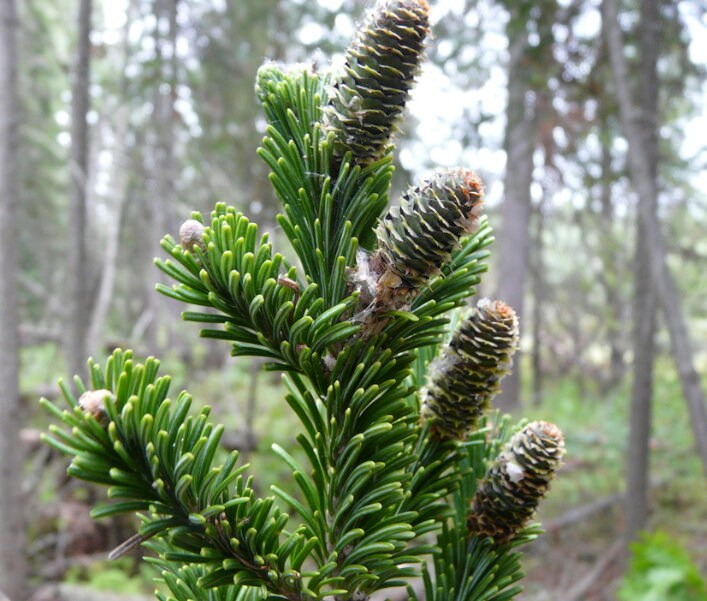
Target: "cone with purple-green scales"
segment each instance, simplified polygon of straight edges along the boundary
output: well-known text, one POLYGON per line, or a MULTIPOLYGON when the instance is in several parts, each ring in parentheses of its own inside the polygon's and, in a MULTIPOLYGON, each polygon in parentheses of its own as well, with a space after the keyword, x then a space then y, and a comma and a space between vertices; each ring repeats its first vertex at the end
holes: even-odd
POLYGON ((422 417, 429 425, 432 434, 439 438, 463 440, 468 432, 474 430, 479 420, 488 410, 492 399, 499 391, 501 379, 510 372, 514 353, 518 343, 518 319, 512 308, 503 302, 483 299, 459 326, 448 345, 444 347, 439 356, 430 366, 428 384, 422 392, 422 417))
POLYGON ((510 542, 534 514, 540 501, 549 489, 550 483, 559 467, 565 450, 564 439, 558 427, 551 423, 540 421, 530 423, 512 437, 488 470, 485 477, 480 483, 472 501, 468 522, 469 535, 480 537, 491 537, 497 545, 510 542))
POLYGON ((441 269, 450 259, 453 251, 460 247, 460 238, 476 230, 483 207, 483 183, 472 170, 458 168, 438 172, 420 185, 409 189, 381 220, 376 231, 378 239, 378 248, 367 261, 366 270, 370 275, 369 290, 362 290, 362 298, 373 298, 373 313, 379 315, 390 310, 404 309, 419 292, 441 269))
POLYGON ((425 0, 382 0, 377 3, 346 52, 344 70, 331 89, 329 103, 325 110, 325 131, 335 133, 335 154, 340 160, 350 150, 355 164, 366 165, 384 156, 387 152, 391 137, 396 129, 396 124, 403 111, 420 64, 426 38, 429 33, 429 6, 425 0))

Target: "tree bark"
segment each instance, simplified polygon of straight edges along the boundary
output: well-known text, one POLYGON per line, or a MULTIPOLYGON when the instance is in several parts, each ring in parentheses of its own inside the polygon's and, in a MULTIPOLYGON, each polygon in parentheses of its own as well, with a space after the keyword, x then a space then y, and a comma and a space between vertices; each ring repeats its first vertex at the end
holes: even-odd
MULTIPOLYGON (((683 393, 687 403, 696 446, 706 475, 707 471, 707 410, 699 376, 694 365, 691 343, 681 306, 681 298, 675 281, 667 266, 665 248, 657 217, 647 202, 639 202, 639 216, 649 241, 649 255, 652 280, 669 333, 672 353, 680 379, 683 393)), ((649 161, 645 151, 638 113, 629 84, 628 70, 623 52, 622 32, 618 20, 617 0, 605 0, 602 5, 604 24, 619 107, 619 113, 624 133, 628 141, 628 155, 629 171, 633 186, 641 199, 651 198, 654 188, 649 161)), ((651 94, 657 94, 657 90, 652 90, 651 94)))
MULTIPOLYGON (((112 226, 107 234, 98 290, 93 309, 88 335, 88 352, 94 356, 100 349, 105 336, 105 325, 111 305, 115 282, 124 214, 127 204, 127 194, 128 166, 126 162, 126 143, 129 126, 129 114, 127 106, 119 106, 115 111, 115 117, 110 121, 115 142, 112 149, 113 161, 110 190, 110 199, 115 206, 111 221, 112 226)), ((122 42, 120 51, 122 55, 120 62, 123 75, 121 79, 120 93, 122 97, 128 97, 128 81, 124 74, 128 63, 129 55, 129 31, 136 2, 132 0, 127 9, 128 15, 124 29, 122 42)))
POLYGON ((117 163, 123 155, 125 148, 124 144, 127 133, 128 110, 124 107, 119 107, 117 114, 117 120, 115 133, 116 142, 113 148, 114 159, 110 190, 111 199, 114 205, 109 227, 105 240, 104 254, 100 274, 100 280, 88 330, 87 341, 87 350, 90 355, 94 355, 99 352, 103 343, 105 326, 111 304, 116 276, 122 226, 126 204, 126 167, 117 163))
POLYGON ((89 307, 87 295, 88 276, 87 271, 87 254, 86 233, 87 209, 86 205, 88 173, 89 130, 87 120, 90 102, 89 96, 90 76, 90 41, 92 0, 81 0, 79 6, 76 60, 72 93, 71 145, 70 170, 69 245, 68 253, 69 265, 68 283, 69 293, 69 317, 67 323, 67 352, 70 372, 84 377, 86 373, 86 351, 89 307))
POLYGON ((0 597, 3 593, 15 601, 27 599, 27 574, 25 522, 21 492, 22 456, 18 437, 21 427, 19 384, 19 340, 18 331, 19 315, 17 289, 18 285, 18 237, 17 216, 19 199, 18 172, 18 131, 17 64, 18 58, 16 34, 18 23, 14 0, 6 0, 0 7, 0 213, 0 275, 0 376, 0 513, 3 523, 0 533, 0 597))
POLYGON ((608 117, 609 109, 600 113, 600 134, 603 141, 601 153, 600 199, 601 209, 599 231, 599 247, 597 251, 602 258, 602 269, 599 273, 599 281, 604 290, 607 316, 606 320, 607 328, 606 335, 609 348, 609 369, 606 378, 600 382, 602 394, 606 394, 620 383, 626 373, 626 363, 624 357, 626 347, 624 321, 626 310, 618 282, 620 265, 618 259, 615 221, 616 217, 612 200, 612 186, 615 180, 615 176, 612 166, 612 151, 608 141, 612 136, 608 117))
MULTIPOLYGON (((176 76, 177 0, 155 0, 154 5, 155 26, 154 38, 159 79, 154 91, 153 111, 154 143, 153 151, 155 156, 152 178, 154 193, 151 199, 151 226, 149 247, 153 257, 161 256, 160 240, 171 228, 170 217, 175 201, 175 189, 176 169, 174 157, 174 105, 176 98, 176 76)), ((151 318, 147 333, 150 352, 158 354, 161 344, 161 329, 164 325, 168 330, 167 335, 169 339, 173 321, 178 319, 173 310, 174 306, 161 295, 157 294, 154 289, 156 281, 161 276, 153 267, 146 272, 147 295, 151 318)))
POLYGON ((544 276, 544 215, 542 203, 535 210, 535 224, 531 259, 532 299, 532 349, 531 353, 533 390, 532 395, 532 403, 538 407, 542 401, 543 389, 542 335, 543 327, 543 307, 545 300, 545 292, 546 284, 544 276))
MULTIPOLYGON (((531 195, 530 188, 532 181, 536 124, 534 112, 527 102, 529 88, 528 67, 525 56, 528 46, 528 34, 524 27, 512 34, 509 51, 507 124, 504 144, 507 158, 502 209, 502 235, 499 241, 499 279, 496 296, 514 308, 523 328, 525 286, 528 270, 529 228, 531 209, 531 195)), ((504 379, 501 392, 493 402, 503 411, 511 411, 519 405, 520 395, 520 352, 515 355, 513 372, 504 379)))
MULTIPOLYGON (((649 447, 651 433, 655 352, 656 313, 657 303, 650 263, 650 239, 643 220, 638 218, 634 269, 633 372, 630 407, 629 439, 627 465, 626 526, 626 541, 634 540, 640 531, 645 528, 648 517, 648 496, 650 456, 649 447)), ((650 194, 640 197, 639 204, 648 206, 642 210, 650 213, 652 219, 656 220, 658 179, 657 168, 658 79, 657 64, 660 38, 658 5, 656 0, 643 0, 641 5, 640 50, 641 55, 639 79, 640 84, 640 104, 642 119, 640 124, 643 154, 651 181, 650 194)))
MULTIPOLYGON (((604 297, 599 314, 595 306, 592 314, 596 313, 605 329, 603 334, 598 330, 587 338, 587 329, 575 326, 576 320, 568 322, 579 334, 584 333, 584 339, 580 346, 580 354, 594 343, 606 344, 608 348, 608 363, 598 373, 588 376, 599 388, 600 394, 605 395, 619 384, 626 371, 624 354, 631 346, 631 319, 633 309, 627 309, 628 302, 622 289, 621 283, 633 264, 632 260, 624 257, 625 251, 618 248, 617 232, 624 239, 623 225, 617 230, 617 217, 612 204, 612 189, 615 182, 615 175, 611 167, 610 139, 612 134, 608 133, 606 120, 601 117, 613 110, 602 96, 600 100, 601 137, 602 143, 601 170, 598 180, 601 210, 598 215, 589 215, 585 208, 575 210, 573 217, 588 256, 599 257, 601 262, 593 275, 597 286, 601 288, 604 297)), ((579 374, 584 376, 586 371, 580 368, 579 374)), ((580 304, 580 312, 588 310, 580 304)))

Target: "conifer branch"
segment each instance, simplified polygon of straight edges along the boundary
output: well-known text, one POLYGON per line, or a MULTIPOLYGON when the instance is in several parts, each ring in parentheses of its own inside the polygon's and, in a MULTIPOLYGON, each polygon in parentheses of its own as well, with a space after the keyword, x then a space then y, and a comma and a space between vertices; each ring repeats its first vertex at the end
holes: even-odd
POLYGON ((199 586, 207 588, 235 582, 250 586, 262 586, 289 599, 307 599, 299 574, 311 542, 299 533, 292 535, 285 553, 280 542, 288 517, 274 507, 272 499, 256 499, 250 481, 243 476, 247 466, 236 467, 238 453, 233 451, 222 465, 213 465, 223 429, 208 422, 208 407, 196 415, 190 415, 191 398, 185 393, 180 394, 174 406, 168 398, 169 377, 158 377, 159 362, 151 358, 144 364, 134 364, 131 352, 115 351, 104 369, 89 363, 92 389, 87 390, 79 379, 76 384, 83 393, 78 401, 65 385, 62 392, 70 409, 62 411, 44 398, 42 405, 69 427, 69 431, 53 426, 43 440, 60 451, 74 456, 68 474, 80 479, 108 486, 108 498, 116 501, 99 505, 91 512, 94 519, 137 510, 141 515, 140 540, 146 541, 156 536, 169 538, 171 549, 164 554, 165 561, 211 565, 199 580, 199 586))
POLYGON ((161 601, 258 601, 266 599, 364 601, 375 591, 404 584, 422 572, 428 601, 500 601, 515 596, 522 573, 516 547, 535 537, 538 528, 525 526, 560 462, 562 439, 554 425, 533 423, 510 440, 507 420, 487 417, 501 377, 508 371, 518 335, 514 311, 501 303, 482 303, 465 319, 461 311, 484 273, 493 235, 482 210, 483 184, 466 168, 443 170, 408 191, 386 212, 392 173, 392 140, 417 72, 429 29, 426 0, 379 0, 349 48, 342 74, 268 63, 259 70, 255 88, 268 122, 259 155, 270 169, 270 180, 283 208, 277 219, 298 260, 288 261, 243 213, 220 202, 207 220, 196 212, 181 226, 178 241, 167 235, 161 244, 168 257, 156 263, 176 284, 158 291, 193 307, 183 313, 184 319, 205 325, 200 335, 228 341, 235 356, 264 356, 268 368, 284 372, 285 400, 301 427, 296 439, 302 454, 274 445, 274 456, 292 472, 292 480, 272 487, 273 497, 258 498, 235 452, 219 463, 222 426, 208 422, 208 408, 192 414, 190 396, 183 391, 174 403, 168 399, 169 378, 158 376, 158 361, 133 362, 130 352, 116 351, 103 368, 91 363, 91 384, 77 400, 65 385, 62 389, 69 411, 43 400, 42 404, 64 427, 52 426, 45 441, 71 457, 70 475, 107 486, 110 501, 93 509, 94 518, 136 511, 143 522, 134 541, 154 549, 169 593, 157 595, 161 601))

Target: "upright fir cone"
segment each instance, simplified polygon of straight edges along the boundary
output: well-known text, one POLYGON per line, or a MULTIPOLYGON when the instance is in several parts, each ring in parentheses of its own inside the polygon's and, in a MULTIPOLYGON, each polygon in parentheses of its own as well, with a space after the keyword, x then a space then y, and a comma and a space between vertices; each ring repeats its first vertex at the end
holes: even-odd
POLYGON ((535 420, 514 435, 487 472, 485 479, 480 484, 473 499, 468 521, 469 534, 473 536, 492 537, 497 544, 508 543, 533 515, 541 499, 546 493, 564 454, 564 439, 558 427, 551 423, 535 420))
POLYGON ((429 6, 425 0, 379 0, 346 52, 343 74, 331 89, 329 103, 324 112, 324 121, 327 130, 335 132, 335 155, 340 158, 350 149, 357 164, 368 164, 382 157, 395 129, 395 123, 405 107, 422 55, 425 39, 429 32, 429 6))
POLYGON ((489 408, 492 398, 498 393, 501 379, 511 371, 512 357, 517 347, 519 333, 517 316, 511 307, 502 302, 483 299, 455 331, 451 340, 430 367, 429 381, 422 393, 422 417, 430 426, 432 433, 441 438, 463 439, 467 433, 475 428, 479 419, 489 408))
POLYGON ((475 230, 483 205, 483 183, 471 170, 461 169, 440 171, 420 186, 410 189, 382 219, 377 229, 378 247, 365 266, 359 266, 359 270, 366 269, 374 285, 369 295, 362 289, 362 298, 374 296, 375 311, 382 312, 403 307, 449 260, 452 251, 459 247, 461 237, 475 230))

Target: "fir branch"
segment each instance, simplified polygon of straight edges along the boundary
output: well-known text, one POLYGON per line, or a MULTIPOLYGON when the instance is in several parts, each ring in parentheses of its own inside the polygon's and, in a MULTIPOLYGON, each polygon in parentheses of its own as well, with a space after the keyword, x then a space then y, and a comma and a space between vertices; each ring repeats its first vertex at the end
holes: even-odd
POLYGON ((396 511, 404 497, 415 433, 412 427, 416 417, 405 399, 409 393, 404 384, 410 357, 392 358, 386 350, 378 358, 370 353, 378 348, 359 341, 346 347, 336 360, 326 393, 318 397, 305 382, 294 376, 289 377, 291 395, 286 398, 305 424, 306 433, 297 438, 310 461, 311 476, 280 448, 278 452, 293 468, 305 506, 277 488, 274 492, 283 500, 297 506, 307 525, 309 535, 318 537, 317 555, 321 577, 309 586, 341 587, 340 594, 368 593, 415 571, 401 566, 411 560, 404 551, 410 538, 416 536, 410 522, 413 516, 396 511))
MULTIPOLYGON (((408 96, 428 32, 428 4, 423 0, 380 0, 347 52, 345 70, 337 76, 305 66, 291 68, 269 62, 259 70, 256 89, 268 122, 259 155, 271 169, 270 180, 283 208, 277 220, 297 255, 302 270, 292 267, 245 216, 220 202, 206 224, 197 212, 181 226, 179 243, 167 235, 161 244, 170 257, 156 265, 177 283, 157 290, 184 303, 208 308, 184 312, 184 319, 206 324, 201 335, 231 342, 234 354, 267 357, 267 368, 285 371, 286 401, 303 426, 296 439, 305 455, 302 462, 277 444, 273 452, 292 471, 293 483, 273 486, 274 497, 257 498, 235 453, 216 466, 222 427, 208 422, 208 408, 192 415, 190 395, 180 393, 175 404, 167 398, 169 378, 159 377, 157 360, 134 365, 130 353, 115 352, 104 369, 91 365, 92 386, 88 391, 78 380, 79 400, 62 385, 69 412, 43 400, 43 406, 69 429, 52 426, 46 442, 72 456, 71 475, 108 486, 112 502, 94 508, 94 517, 138 511, 143 522, 136 540, 154 548, 170 595, 158 594, 160 601, 258 601, 266 599, 364 601, 375 591, 404 584, 429 555, 435 571, 422 567, 428 601, 504 600, 516 595, 521 572, 516 547, 535 536, 535 529, 505 529, 496 541, 483 537, 508 518, 489 509, 493 491, 502 490, 510 500, 518 491, 508 485, 499 451, 508 434, 507 420, 487 421, 481 414, 497 389, 491 385, 479 409, 452 416, 450 407, 466 405, 465 370, 439 372, 431 381, 437 391, 434 417, 422 424, 417 393, 444 338, 471 346, 497 343, 483 328, 467 328, 462 335, 450 334, 449 312, 466 304, 486 267, 492 235, 485 218, 480 219, 482 185, 469 169, 445 170, 407 193, 384 217, 393 169, 391 139, 408 96), (275 498, 298 514, 301 525, 287 531, 288 516, 276 507, 275 498), (453 436, 469 434, 465 442, 439 436, 441 422, 453 436), (484 527, 467 531, 475 518, 484 527), (487 480, 477 485, 491 464, 487 480), (439 401, 452 395, 454 404, 439 401)), ((544 492, 552 452, 528 435, 513 450, 527 452, 532 492, 544 492)), ((511 503, 511 518, 528 516, 511 503)), ((502 364, 506 352, 492 354, 502 364)))
MULTIPOLYGON (((432 279, 427 286, 422 288, 412 301, 408 312, 392 312, 401 319, 386 320, 381 329, 388 339, 396 342, 396 350, 403 351, 416 350, 429 347, 432 355, 437 354, 431 349, 436 349, 447 333, 448 315, 451 310, 464 306, 465 302, 476 293, 475 287, 488 267, 485 261, 490 254, 487 248, 493 241, 492 232, 485 217, 481 220, 481 227, 476 233, 462 239, 459 249, 452 254, 449 262, 441 267, 440 274, 432 279)), ((364 321, 367 316, 367 309, 361 317, 364 321)))
POLYGON ((463 439, 468 431, 475 429, 478 419, 489 410, 492 398, 499 392, 501 379, 510 372, 511 360, 518 343, 518 322, 515 312, 507 305, 499 301, 493 302, 483 298, 453 332, 452 338, 429 367, 430 378, 422 393, 424 401, 421 413, 423 420, 429 423, 434 434, 439 437, 463 439))
MULTIPOLYGON (((469 535, 467 521, 470 506, 480 480, 486 472, 486 466, 494 461, 510 434, 508 415, 500 419, 497 413, 489 419, 482 420, 479 427, 460 448, 460 460, 456 465, 459 486, 453 492, 450 506, 451 512, 442 525, 441 531, 437 538, 437 551, 433 558, 433 573, 425 567, 423 571, 425 601, 464 601, 471 599, 482 601, 508 601, 523 590, 517 583, 524 576, 516 548, 536 538, 540 531, 535 525, 520 531, 511 543, 496 545, 491 539, 469 535)), ((415 593, 410 589, 411 597, 417 599, 415 593)))
POLYGON ((388 156, 363 168, 352 163, 350 156, 342 160, 336 175, 332 174, 334 134, 324 134, 321 123, 321 107, 327 93, 328 79, 305 69, 283 70, 269 63, 259 71, 257 86, 269 124, 259 154, 272 170, 270 179, 285 211, 278 217, 279 223, 295 249, 308 276, 319 285, 322 296, 329 304, 339 303, 346 293, 345 268, 353 265, 359 242, 368 248, 374 241, 372 229, 388 201, 387 193, 392 175, 392 160, 388 156), (297 112, 293 111, 294 99, 299 99, 297 112))
POLYGON ((211 225, 203 230, 201 246, 186 250, 168 235, 162 242, 163 247, 180 266, 170 260, 157 262, 158 267, 180 283, 170 288, 163 285, 157 287, 160 292, 183 302, 215 308, 218 313, 188 311, 183 314, 184 320, 223 325, 223 329, 205 328, 201 336, 226 340, 233 343, 233 354, 239 356, 255 355, 265 357, 271 361, 269 368, 304 373, 316 378, 318 360, 328 348, 351 336, 358 329, 356 325, 339 322, 339 317, 354 305, 355 299, 349 296, 336 305, 327 307, 319 295, 318 284, 298 285, 296 268, 288 268, 283 256, 273 251, 266 234, 258 241, 257 226, 232 208, 219 203, 212 214, 211 225), (296 285, 285 284, 285 280, 296 285), (297 285, 302 291, 298 295, 297 285))
MULTIPOLYGON (((191 398, 183 392, 174 405, 167 398, 170 378, 157 376, 159 363, 151 358, 143 365, 133 363, 131 352, 115 351, 103 371, 97 364, 90 364, 92 390, 101 390, 107 422, 103 424, 95 418, 94 405, 89 412, 64 386, 64 397, 71 410, 62 411, 44 398, 41 404, 69 427, 69 431, 53 426, 44 441, 73 457, 68 473, 75 477, 109 486, 108 497, 122 501, 97 506, 92 513, 96 517, 138 511, 142 512, 141 541, 157 536, 167 537, 173 550, 163 553, 165 561, 209 564, 209 570, 199 579, 199 586, 209 588, 229 583, 263 587, 290 600, 309 598, 299 573, 311 543, 300 531, 286 536, 283 529, 289 518, 275 507, 272 499, 256 499, 249 481, 242 476, 247 466, 236 467, 238 454, 234 451, 220 467, 214 464, 223 427, 208 423, 208 407, 195 415, 190 414, 191 398)), ((87 394, 83 384, 77 380, 80 390, 87 394)))
POLYGON ((535 421, 526 425, 513 436, 494 462, 490 466, 484 479, 475 494, 468 518, 469 532, 478 537, 492 537, 498 545, 512 540, 534 513, 542 497, 546 494, 564 455, 564 439, 558 427, 548 422, 535 421))

